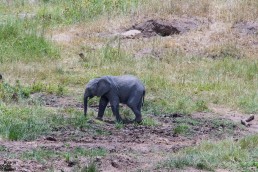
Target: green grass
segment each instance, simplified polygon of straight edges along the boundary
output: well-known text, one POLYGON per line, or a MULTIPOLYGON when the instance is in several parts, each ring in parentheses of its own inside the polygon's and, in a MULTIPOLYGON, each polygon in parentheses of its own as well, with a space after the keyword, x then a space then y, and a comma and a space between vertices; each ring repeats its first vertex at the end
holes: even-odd
POLYGON ((3 12, 9 14, 22 10, 35 15, 33 19, 38 21, 47 27, 51 26, 72 24, 84 21, 88 21, 104 15, 109 17, 113 17, 119 14, 127 14, 134 11, 138 7, 142 0, 132 0, 128 1, 120 0, 79 0, 75 1, 67 0, 63 1, 61 0, 57 0, 53 1, 49 0, 39 1, 41 2, 31 5, 35 8, 30 8, 31 4, 25 2, 23 3, 16 0, 8 6, 5 2, 0 5, 0 9, 3 9, 3 12))
MULTIPOLYGON (((16 84, 12 85, 6 82, 1 82, 0 85, 0 95, 1 101, 8 103, 15 102, 22 102, 26 101, 28 102, 32 100, 28 98, 32 97, 31 96, 31 94, 39 92, 43 92, 51 94, 55 94, 59 96, 65 95, 66 89, 62 84, 57 85, 51 84, 44 84, 40 82, 34 82, 32 85, 26 86, 21 85, 19 80, 16 80, 16 84)), ((34 100, 32 101, 36 101, 38 100, 34 100)))
POLYGON ((147 126, 157 126, 158 124, 158 122, 154 119, 150 117, 144 116, 143 118, 142 125, 147 126))
POLYGON ((189 130, 190 127, 186 124, 181 124, 177 126, 176 126, 173 131, 174 134, 186 134, 189 130))
POLYGON ((83 167, 80 171, 81 172, 98 172, 99 170, 97 168, 95 163, 91 163, 87 166, 83 167))
POLYGON ((258 138, 257 134, 252 136, 249 136, 237 141, 230 139, 222 141, 216 143, 208 141, 201 144, 192 148, 187 148, 181 151, 174 155, 168 160, 163 164, 160 165, 160 168, 169 169, 179 168, 180 169, 187 167, 193 167, 199 169, 207 170, 212 171, 218 168, 226 169, 241 170, 248 170, 249 167, 253 167, 257 169, 257 154, 253 154, 258 151, 258 138))
POLYGON ((22 107, 11 105, 13 106, 8 106, 4 104, 0 104, 0 124, 1 122, 0 129, 0 136, 5 139, 12 140, 33 140, 41 135, 46 134, 50 132, 55 128, 70 126, 77 128, 85 127, 88 128, 87 120, 81 113, 80 115, 76 114, 71 115, 66 117, 54 111, 45 109, 42 107, 32 106, 34 107, 26 106, 22 107))
POLYGON ((103 148, 90 149, 86 149, 81 147, 76 147, 72 152, 73 155, 76 156, 85 156, 92 157, 101 156, 105 156, 107 154, 107 150, 103 148))
POLYGON ((119 130, 123 129, 124 128, 124 124, 121 122, 116 122, 115 124, 115 128, 119 130))
POLYGON ((59 51, 52 43, 41 36, 38 36, 36 31, 33 25, 31 26, 27 23, 23 21, 17 20, 8 20, 5 22, 0 24, 0 63, 18 61, 33 61, 37 60, 38 61, 45 59, 52 58, 57 58, 59 55, 59 51))
POLYGON ((101 148, 91 149, 87 149, 80 147, 70 148, 68 147, 66 151, 55 151, 51 149, 41 148, 34 149, 24 152, 14 156, 17 156, 23 160, 33 160, 43 163, 51 159, 61 158, 65 160, 67 162, 78 159, 78 157, 90 157, 90 158, 98 156, 106 156, 107 152, 105 149, 101 148))

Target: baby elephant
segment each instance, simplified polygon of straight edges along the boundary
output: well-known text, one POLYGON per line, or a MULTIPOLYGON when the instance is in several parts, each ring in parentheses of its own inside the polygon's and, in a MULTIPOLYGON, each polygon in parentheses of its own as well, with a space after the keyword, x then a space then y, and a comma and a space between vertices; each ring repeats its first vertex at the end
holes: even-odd
POLYGON ((142 121, 141 108, 143 104, 144 100, 145 92, 145 88, 141 81, 135 77, 130 75, 124 75, 122 76, 105 76, 98 78, 93 79, 89 81, 89 82, 86 86, 84 97, 84 114, 86 117, 87 111, 87 104, 88 98, 92 98, 92 97, 96 96, 100 97, 98 115, 97 119, 102 120, 106 106, 110 102, 111 107, 112 111, 118 122, 120 122, 123 120, 119 114, 119 103, 125 104, 132 109, 135 115, 135 122, 139 123, 142 121))

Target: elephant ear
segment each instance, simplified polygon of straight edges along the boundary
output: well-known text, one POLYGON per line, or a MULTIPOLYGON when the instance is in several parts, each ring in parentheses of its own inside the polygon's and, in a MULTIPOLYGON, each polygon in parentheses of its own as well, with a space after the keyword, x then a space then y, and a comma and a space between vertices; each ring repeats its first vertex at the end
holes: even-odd
POLYGON ((106 78, 101 78, 97 84, 97 96, 100 97, 104 95, 106 93, 111 89, 111 85, 109 81, 108 82, 106 78))

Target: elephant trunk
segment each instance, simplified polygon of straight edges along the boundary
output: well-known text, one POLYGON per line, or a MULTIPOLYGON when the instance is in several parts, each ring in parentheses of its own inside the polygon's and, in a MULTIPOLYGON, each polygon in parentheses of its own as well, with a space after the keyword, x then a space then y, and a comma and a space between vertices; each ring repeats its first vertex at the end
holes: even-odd
POLYGON ((86 95, 84 95, 84 115, 86 118, 87 114, 87 108, 88 96, 86 95))

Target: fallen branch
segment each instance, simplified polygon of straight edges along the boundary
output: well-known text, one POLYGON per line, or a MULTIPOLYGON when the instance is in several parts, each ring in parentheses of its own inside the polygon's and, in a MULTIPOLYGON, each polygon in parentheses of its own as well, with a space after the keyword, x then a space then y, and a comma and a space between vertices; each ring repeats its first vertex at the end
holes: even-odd
POLYGON ((241 124, 247 127, 251 126, 250 125, 249 123, 244 120, 241 120, 241 124))
POLYGON ((244 120, 242 118, 241 123, 241 124, 247 127, 249 127, 251 124, 247 122, 253 121, 251 120, 254 120, 254 115, 251 115, 250 117, 244 120))
POLYGON ((252 115, 244 121, 249 122, 253 120, 254 120, 254 115, 252 115))

